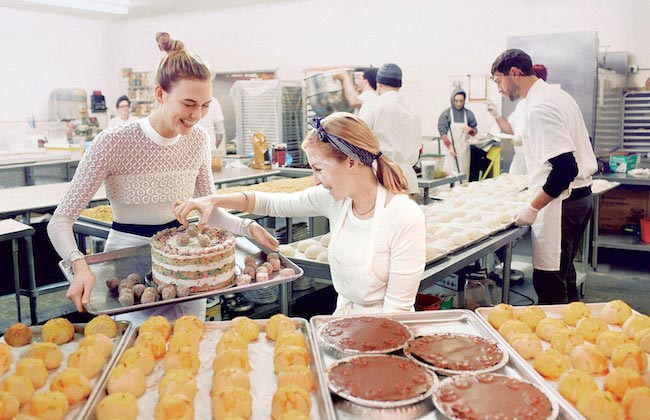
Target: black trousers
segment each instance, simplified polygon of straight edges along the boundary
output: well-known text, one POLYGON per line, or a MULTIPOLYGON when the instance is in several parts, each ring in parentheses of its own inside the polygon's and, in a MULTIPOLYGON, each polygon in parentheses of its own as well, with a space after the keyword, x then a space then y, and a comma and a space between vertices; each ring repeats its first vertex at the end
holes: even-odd
POLYGON ((469 181, 479 181, 481 171, 486 171, 489 165, 490 161, 486 157, 488 153, 473 145, 470 145, 470 168, 468 176, 469 181))
POLYGON ((533 285, 539 299, 538 304, 561 304, 580 300, 576 282, 576 272, 573 262, 586 227, 591 217, 593 208, 593 197, 591 195, 575 200, 564 200, 562 204, 561 229, 561 258, 559 271, 533 270, 533 285))

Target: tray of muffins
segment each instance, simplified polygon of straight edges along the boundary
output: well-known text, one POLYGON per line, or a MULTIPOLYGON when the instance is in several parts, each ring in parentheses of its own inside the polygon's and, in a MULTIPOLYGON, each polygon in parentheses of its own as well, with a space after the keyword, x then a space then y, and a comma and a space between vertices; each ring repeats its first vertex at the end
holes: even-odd
POLYGON ((100 386, 83 415, 87 419, 179 419, 239 418, 244 419, 329 419, 335 417, 310 330, 310 325, 306 320, 278 314, 269 319, 257 320, 241 317, 222 322, 202 322, 195 316, 184 316, 171 323, 166 318, 158 316, 151 317, 133 331, 111 372, 100 386))
POLYGON ((317 344, 317 356, 321 358, 334 407, 339 418, 416 418, 423 419, 444 417, 454 419, 479 418, 530 418, 551 419, 557 417, 560 408, 547 389, 534 383, 535 374, 526 369, 525 362, 510 359, 507 350, 498 341, 497 333, 481 321, 475 313, 467 310, 446 310, 388 314, 329 316, 316 316, 311 318, 312 333, 317 344))
POLYGON ((41 326, 30 327, 20 323, 10 326, 0 340, 0 418, 15 418, 19 413, 27 418, 68 419, 80 418, 94 397, 100 384, 104 381, 124 346, 132 330, 132 323, 121 321, 117 322, 105 315, 96 317, 86 324, 73 324, 65 318, 53 318, 41 326))
POLYGON ((517 308, 506 304, 500 304, 493 308, 478 308, 476 312, 484 324, 498 332, 499 342, 511 352, 511 357, 525 363, 528 370, 547 384, 558 400, 564 415, 573 418, 644 418, 650 406, 650 374, 648 370, 650 346, 650 317, 639 313, 620 299, 604 303, 591 303, 575 302, 563 305, 542 305, 517 308))

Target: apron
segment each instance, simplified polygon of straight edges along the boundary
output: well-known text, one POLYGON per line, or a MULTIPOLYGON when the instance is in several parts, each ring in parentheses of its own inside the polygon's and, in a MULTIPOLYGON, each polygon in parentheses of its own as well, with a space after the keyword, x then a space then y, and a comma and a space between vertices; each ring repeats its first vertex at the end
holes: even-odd
MULTIPOLYGON (((196 315, 200 320, 204 320, 206 315, 206 299, 199 299, 190 301, 166 305, 123 314, 116 315, 114 319, 120 321, 130 321, 134 326, 138 326, 151 317, 157 315, 163 316, 171 322, 184 315, 196 315)), ((147 245, 150 243, 150 238, 117 231, 111 229, 109 233, 105 247, 105 252, 136 246, 147 245)), ((151 260, 146 258, 137 269, 138 272, 147 273, 151 268, 151 260)))
POLYGON ((527 169, 524 154, 523 146, 514 146, 514 155, 508 172, 511 174, 516 174, 523 175, 527 174, 527 169))
POLYGON ((373 218, 371 223, 369 245, 365 250, 361 262, 354 267, 344 266, 337 258, 337 241, 339 232, 348 213, 351 209, 352 201, 347 199, 341 210, 336 224, 332 230, 329 247, 328 257, 333 285, 338 295, 335 315, 370 313, 381 313, 383 306, 383 299, 376 302, 365 302, 365 296, 369 289, 376 289, 378 284, 385 286, 374 274, 372 270, 372 264, 383 212, 386 199, 386 192, 385 188, 378 186, 373 218))
MULTIPOLYGON (((455 122, 453 109, 450 109, 450 138, 453 142, 453 143, 457 156, 455 159, 449 152, 445 155, 444 168, 445 172, 449 173, 462 174, 468 175, 470 167, 470 146, 468 140, 469 134, 463 131, 463 128, 467 125, 464 121, 460 122, 455 122), (458 162, 458 167, 456 163, 456 158, 458 162)), ((465 122, 467 119, 466 110, 465 113, 465 122)))

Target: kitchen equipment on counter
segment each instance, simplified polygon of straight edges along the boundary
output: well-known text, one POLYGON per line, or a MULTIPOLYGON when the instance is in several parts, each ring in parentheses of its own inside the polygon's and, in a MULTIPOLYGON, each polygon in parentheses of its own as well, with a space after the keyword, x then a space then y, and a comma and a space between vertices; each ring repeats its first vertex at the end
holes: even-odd
POLYGON ((494 293, 497 287, 496 283, 487 277, 486 273, 482 272, 478 272, 468 274, 465 284, 465 307, 470 310, 473 310, 479 307, 486 307, 493 306, 494 302, 498 301, 494 293))
POLYGON ((81 110, 83 109, 87 110, 87 94, 85 90, 78 88, 58 88, 51 90, 49 98, 49 112, 50 120, 55 121, 80 119, 82 116, 81 110))
MULTIPOLYGON (((303 79, 304 87, 305 97, 313 110, 319 117, 324 117, 334 112, 351 112, 354 110, 346 100, 343 93, 343 87, 341 81, 334 79, 334 75, 340 73, 340 70, 335 70, 313 74, 306 77, 303 79)), ((351 80, 354 80, 354 70, 345 70, 349 75, 351 80)))
POLYGON ((267 138, 265 134, 260 132, 255 132, 252 137, 253 150, 254 154, 253 156, 253 160, 251 164, 251 168, 256 169, 270 169, 271 165, 269 164, 268 153, 268 143, 267 138))

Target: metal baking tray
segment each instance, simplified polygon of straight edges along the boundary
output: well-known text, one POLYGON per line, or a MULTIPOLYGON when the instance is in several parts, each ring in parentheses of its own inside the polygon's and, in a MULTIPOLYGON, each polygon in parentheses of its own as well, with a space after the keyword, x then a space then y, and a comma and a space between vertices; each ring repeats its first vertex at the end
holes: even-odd
POLYGON ((78 216, 78 220, 81 221, 98 225, 110 228, 112 227, 112 222, 109 222, 94 218, 86 216, 82 214, 78 216))
MULTIPOLYGON (((127 321, 116 321, 117 325, 117 334, 113 341, 113 350, 102 371, 97 377, 89 380, 92 387, 92 391, 87 399, 69 407, 68 413, 66 414, 65 419, 72 419, 81 418, 82 413, 91 405, 91 402, 99 391, 101 384, 105 382, 109 374, 126 345, 129 337, 134 329, 131 323, 127 321)), ((63 359, 60 367, 55 370, 48 371, 48 378, 46 383, 40 388, 35 391, 41 391, 48 390, 50 383, 54 376, 66 368, 69 355, 77 349, 79 341, 86 336, 84 334, 85 323, 74 323, 75 333, 74 339, 70 342, 59 346, 63 354, 63 359)), ((11 347, 13 363, 10 369, 4 376, 13 374, 15 370, 15 362, 21 359, 31 345, 26 345, 21 347, 11 347)), ((29 326, 32 333, 32 342, 42 342, 42 326, 29 326)), ((0 340, 4 341, 4 337, 0 340)))
MULTIPOLYGON (((249 344, 249 355, 252 368, 249 377, 251 381, 251 394, 253 398, 253 420, 270 418, 272 397, 277 387, 273 365, 273 354, 274 344, 264 336, 264 327, 269 320, 255 320, 262 328, 258 340, 249 344)), ((213 373, 212 366, 215 355, 216 344, 230 325, 229 321, 218 322, 205 322, 206 330, 200 343, 199 356, 201 363, 197 377, 197 392, 194 401, 196 419, 212 419, 210 393, 213 373)), ((304 337, 310 357, 310 367, 314 376, 315 390, 312 394, 312 406, 311 419, 335 419, 334 411, 325 379, 321 359, 317 356, 310 325, 304 318, 291 318, 304 337)), ((164 373, 163 361, 158 361, 152 373, 147 378, 147 391, 138 399, 139 419, 153 419, 153 410, 158 399, 158 391, 159 383, 164 373)), ((107 394, 106 390, 107 380, 99 384, 82 417, 89 420, 95 420, 95 408, 107 394)), ((134 328, 121 351, 119 357, 127 349, 133 346, 137 337, 138 328, 134 328)))
MULTIPOLYGON (((373 316, 384 317, 398 321, 408 326, 416 336, 440 332, 456 332, 477 335, 499 343, 498 334, 491 328, 487 327, 472 310, 456 310, 430 311, 387 314, 373 314, 373 316)), ((369 418, 395 418, 434 419, 442 416, 435 408, 431 398, 410 406, 391 409, 381 409, 365 407, 355 404, 335 396, 331 396, 336 413, 338 419, 369 418)), ((535 383, 537 375, 530 372, 525 363, 516 358, 509 358, 508 363, 496 372, 535 383)), ((329 352, 324 346, 319 346, 316 353, 326 368, 341 358, 329 352)), ((333 319, 343 318, 344 316, 315 316, 310 319, 312 334, 316 335, 320 325, 333 319)), ((501 349, 507 351, 506 347, 501 349)))
MULTIPOLYGON (((91 295, 90 302, 84 305, 88 313, 115 315, 170 304, 198 299, 230 293, 262 288, 292 281, 302 276, 304 272, 301 268, 281 254, 280 258, 283 267, 292 268, 296 275, 280 279, 279 273, 274 273, 268 281, 261 283, 254 282, 248 285, 236 286, 193 294, 183 297, 124 307, 119 303, 117 295, 108 290, 105 281, 113 277, 124 278, 131 273, 138 273, 143 279, 151 270, 151 257, 150 244, 90 255, 84 258, 96 277, 96 282, 91 295)), ((236 241, 235 260, 240 271, 245 266, 244 258, 249 255, 255 256, 258 261, 262 261, 262 252, 267 253, 273 252, 242 237, 238 237, 236 241)), ((68 281, 72 282, 74 276, 67 261, 63 260, 59 262, 59 266, 68 281)))

